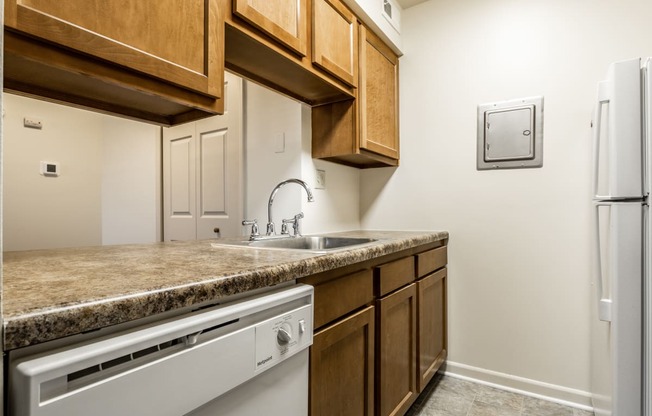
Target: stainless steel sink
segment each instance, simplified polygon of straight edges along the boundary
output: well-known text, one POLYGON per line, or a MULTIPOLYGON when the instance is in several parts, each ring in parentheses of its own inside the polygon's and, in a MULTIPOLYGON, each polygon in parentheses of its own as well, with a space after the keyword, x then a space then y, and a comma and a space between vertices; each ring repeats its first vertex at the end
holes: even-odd
POLYGON ((323 236, 302 236, 300 237, 279 239, 261 240, 250 242, 249 246, 254 247, 267 247, 316 251, 337 249, 352 246, 369 243, 377 240, 366 238, 333 237, 323 236))
POLYGON ((345 237, 313 236, 302 236, 300 237, 274 238, 251 241, 226 241, 215 244, 218 245, 235 245, 256 248, 272 248, 279 249, 302 250, 317 252, 324 252, 356 246, 374 242, 378 240, 367 238, 345 237))

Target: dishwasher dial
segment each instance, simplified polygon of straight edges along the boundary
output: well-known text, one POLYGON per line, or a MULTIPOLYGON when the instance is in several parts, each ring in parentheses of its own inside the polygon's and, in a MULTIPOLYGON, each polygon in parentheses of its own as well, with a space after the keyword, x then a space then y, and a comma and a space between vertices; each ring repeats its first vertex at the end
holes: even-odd
POLYGON ((277 341, 280 346, 284 346, 288 344, 292 339, 292 335, 291 334, 292 330, 289 324, 285 323, 278 329, 277 336, 277 341))

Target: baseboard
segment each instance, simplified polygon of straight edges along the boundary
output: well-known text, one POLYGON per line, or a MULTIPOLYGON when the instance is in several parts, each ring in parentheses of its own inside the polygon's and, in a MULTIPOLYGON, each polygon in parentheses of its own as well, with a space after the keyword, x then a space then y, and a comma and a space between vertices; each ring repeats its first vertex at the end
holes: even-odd
POLYGON ((541 399, 580 409, 592 411, 590 396, 589 392, 578 390, 507 374, 484 369, 450 361, 447 361, 440 369, 445 375, 470 381, 496 388, 517 393, 524 395, 541 399))

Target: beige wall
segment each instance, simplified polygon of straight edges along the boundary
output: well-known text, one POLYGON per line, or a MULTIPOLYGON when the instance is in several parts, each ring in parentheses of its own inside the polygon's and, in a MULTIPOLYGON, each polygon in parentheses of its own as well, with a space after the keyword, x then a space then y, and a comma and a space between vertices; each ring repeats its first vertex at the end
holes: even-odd
MULTIPOLYGON (((13 95, 6 94, 5 170, 4 196, 5 200, 5 251, 28 249, 153 242, 160 240, 160 136, 159 127, 13 95), (61 176, 57 178, 42 177, 38 170, 40 160, 60 162, 61 176), (44 124, 43 130, 26 129, 22 124, 25 116, 41 119, 44 124)), ((245 84, 247 189, 247 217, 257 218, 264 233, 267 216, 267 201, 272 188, 283 180, 294 177, 304 179, 314 188, 316 167, 327 171, 327 190, 314 190, 316 202, 307 205, 305 193, 297 185, 289 185, 279 191, 274 205, 275 221, 279 233, 281 220, 304 211, 303 232, 310 233, 359 229, 359 170, 322 161, 313 161, 310 156, 310 110, 306 106, 252 83, 245 84), (275 153, 274 134, 284 134, 286 146, 284 153, 275 153)))
POLYGON ((597 85, 611 61, 652 54, 652 3, 645 0, 608 1, 604 0, 553 0, 542 2, 514 0, 433 0, 403 11, 402 41, 405 55, 401 59, 401 167, 362 171, 361 224, 366 228, 417 229, 444 229, 450 231, 449 371, 586 405, 589 376, 589 337, 590 195, 589 191, 590 119, 597 85), (476 108, 478 104, 543 94, 544 98, 544 166, 539 170, 476 171, 476 108))
POLYGON ((4 142, 4 247, 5 251, 33 249, 152 242, 160 240, 160 127, 9 94, 4 94, 5 121, 4 142), (46 177, 39 174, 40 161, 59 162, 60 177, 46 177), (23 117, 34 117, 43 121, 43 130, 36 130, 23 127, 23 117))
POLYGON ((76 117, 72 116, 70 108, 4 93, 4 147, 3 162, 4 176, 3 193, 4 251, 91 245, 101 245, 101 151, 102 115, 74 109, 76 117), (40 161, 59 162, 60 177, 46 177, 39 174, 40 161), (43 130, 36 130, 23 127, 23 117, 35 117, 43 122, 43 130))
POLYGON ((290 184, 281 188, 274 199, 273 212, 277 233, 281 232, 281 218, 289 218, 302 211, 306 217, 302 220, 302 233, 306 234, 356 229, 360 229, 359 208, 360 192, 359 188, 360 176, 359 170, 311 158, 311 123, 309 107, 250 82, 245 82, 245 121, 246 185, 246 215, 248 219, 258 219, 261 233, 264 233, 267 220, 267 205, 270 193, 277 184, 286 179, 297 178, 306 181, 313 190, 315 202, 307 204, 305 192, 298 185, 290 184), (315 189, 315 172, 317 168, 326 170, 327 189, 315 189), (285 151, 277 154, 274 136, 285 134, 285 151))
POLYGON ((105 116, 103 120, 102 151, 102 245, 133 243, 145 243, 161 241, 161 147, 160 128, 152 125, 120 118, 105 116))

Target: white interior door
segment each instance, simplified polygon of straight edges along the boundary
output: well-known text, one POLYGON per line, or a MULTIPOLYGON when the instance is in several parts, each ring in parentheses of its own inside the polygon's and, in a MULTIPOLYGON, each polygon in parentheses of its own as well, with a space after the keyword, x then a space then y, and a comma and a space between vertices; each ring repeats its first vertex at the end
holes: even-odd
POLYGON ((241 234, 244 202, 242 115, 242 79, 226 72, 225 77, 225 114, 163 130, 163 189, 164 241, 179 240, 208 239, 216 237, 215 229, 219 229, 221 236, 235 236, 241 234))

